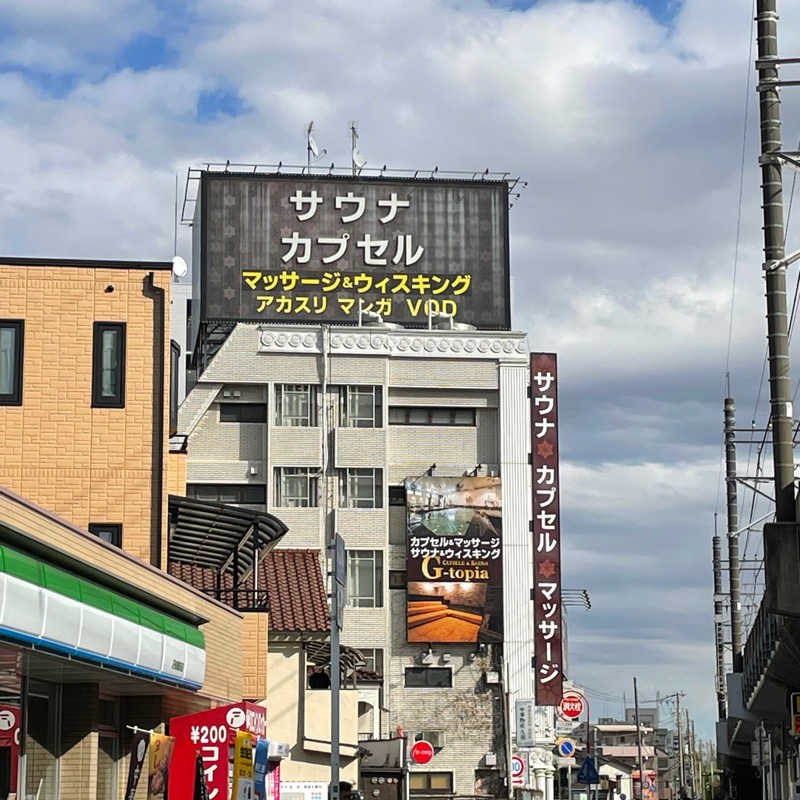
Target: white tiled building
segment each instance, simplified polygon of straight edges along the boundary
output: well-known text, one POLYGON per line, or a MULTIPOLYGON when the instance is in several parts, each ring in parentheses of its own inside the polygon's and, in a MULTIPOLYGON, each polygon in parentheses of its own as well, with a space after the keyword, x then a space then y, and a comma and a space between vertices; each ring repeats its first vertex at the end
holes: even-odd
MULTIPOLYGON (((438 747, 430 764, 413 769, 411 797, 488 794, 505 795, 506 692, 510 692, 510 724, 513 728, 513 699, 533 698, 533 626, 530 516, 529 353, 525 334, 510 331, 414 330, 392 327, 262 326, 239 322, 191 389, 180 410, 179 433, 188 434, 187 484, 190 496, 258 507, 274 513, 290 527, 280 546, 325 550, 326 537, 334 530, 343 536, 348 551, 349 607, 345 609, 342 643, 361 650, 384 680, 361 689, 361 737, 393 736, 399 727, 413 740, 422 733, 438 747), (406 643, 406 514, 403 480, 431 471, 434 475, 497 474, 503 481, 504 641, 500 649, 472 644, 424 645, 406 643)), ((531 753, 531 781, 548 799, 553 797, 552 716, 541 711, 537 718, 537 736, 544 746, 531 753)))

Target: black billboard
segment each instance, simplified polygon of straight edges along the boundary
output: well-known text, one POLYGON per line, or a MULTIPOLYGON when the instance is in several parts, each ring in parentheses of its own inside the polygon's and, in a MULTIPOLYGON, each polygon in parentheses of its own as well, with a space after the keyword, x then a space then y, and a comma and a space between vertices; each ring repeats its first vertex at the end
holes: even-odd
POLYGON ((508 187, 505 181, 407 179, 338 176, 256 175, 203 172, 194 223, 195 229, 196 297, 200 297, 199 321, 327 322, 358 323, 359 308, 381 314, 384 320, 410 326, 426 326, 429 311, 453 314, 456 321, 487 329, 510 328, 508 240, 508 187))

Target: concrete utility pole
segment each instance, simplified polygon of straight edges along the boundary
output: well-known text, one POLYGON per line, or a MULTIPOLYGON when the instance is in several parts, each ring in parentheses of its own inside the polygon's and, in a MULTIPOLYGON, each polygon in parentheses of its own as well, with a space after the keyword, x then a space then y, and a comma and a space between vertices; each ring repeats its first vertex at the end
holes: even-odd
POLYGON ((717 520, 716 511, 714 517, 715 528, 712 546, 712 555, 714 586, 714 620, 716 667, 716 684, 718 708, 718 717, 720 721, 725 720, 727 715, 726 704, 724 646, 721 555, 721 542, 716 530, 717 520))
POLYGON ((640 775, 639 792, 639 799, 643 800, 644 796, 644 783, 645 779, 643 763, 641 735, 641 731, 639 719, 638 691, 637 684, 637 679, 634 675, 633 681, 634 691, 634 700, 635 722, 637 730, 637 744, 638 762, 640 775))
POLYGON ((796 520, 790 372, 786 287, 785 238, 783 206, 782 166, 778 153, 782 150, 780 110, 776 0, 757 0, 756 9, 758 56, 757 66, 760 107, 761 152, 764 259, 767 304, 768 352, 776 511, 777 522, 792 522, 796 520))
POLYGON ((739 524, 738 513, 737 470, 735 436, 735 400, 729 397, 724 400, 724 428, 726 463, 726 471, 729 591, 730 597, 733 661, 733 672, 743 671, 742 656, 741 579, 738 533, 739 524))

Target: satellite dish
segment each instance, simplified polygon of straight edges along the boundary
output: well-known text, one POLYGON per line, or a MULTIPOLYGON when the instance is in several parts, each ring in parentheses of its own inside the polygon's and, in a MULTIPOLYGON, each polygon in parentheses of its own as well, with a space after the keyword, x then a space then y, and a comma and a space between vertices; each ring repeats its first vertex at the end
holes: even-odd
POLYGON ((319 150, 317 145, 312 135, 309 132, 308 139, 308 145, 311 152, 315 158, 320 156, 319 150))
POLYGON ((352 153, 353 162, 358 169, 362 168, 366 165, 367 161, 366 159, 356 147, 352 153))
POLYGON ((188 267, 186 262, 181 256, 175 256, 172 260, 172 271, 174 276, 178 278, 184 277, 188 272, 188 267))

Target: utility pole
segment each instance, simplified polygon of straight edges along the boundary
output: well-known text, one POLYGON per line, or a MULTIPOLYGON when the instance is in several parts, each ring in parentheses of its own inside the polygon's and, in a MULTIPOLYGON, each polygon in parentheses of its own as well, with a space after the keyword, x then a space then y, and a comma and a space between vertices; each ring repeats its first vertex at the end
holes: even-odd
POLYGON ((712 546, 712 554, 714 589, 714 621, 716 664, 716 685, 718 709, 718 718, 721 722, 726 719, 727 713, 726 706, 724 645, 722 586, 721 549, 720 538, 717 534, 717 512, 714 516, 714 534, 712 546))
POLYGON ((340 800, 340 682, 341 678, 340 657, 340 631, 342 619, 342 608, 345 595, 347 570, 345 547, 341 536, 334 533, 329 542, 330 555, 332 564, 331 579, 331 663, 331 762, 329 800, 340 800))
POLYGON ((742 650, 741 583, 738 531, 739 526, 738 513, 737 474, 735 435, 735 400, 729 397, 724 399, 724 428, 726 467, 727 512, 729 585, 731 616, 733 667, 733 672, 742 672, 743 668, 742 650))
POLYGON ((637 685, 637 679, 634 675, 633 681, 634 691, 634 700, 635 722, 637 730, 637 744, 638 762, 640 775, 639 790, 639 799, 643 800, 644 796, 644 784, 645 778, 642 753, 641 730, 639 719, 638 690, 637 685))
POLYGON ((679 771, 679 791, 685 787, 685 780, 683 754, 683 739, 681 723, 680 693, 676 693, 677 711, 677 726, 679 745, 678 749, 679 751, 678 757, 679 771))
POLYGON ((782 148, 780 109, 776 0, 757 0, 756 9, 758 56, 757 66, 760 112, 763 228, 767 315, 769 376, 776 511, 777 522, 792 522, 796 521, 792 427, 792 416, 786 287, 785 238, 783 207, 782 168, 779 154, 782 148))
POLYGON ((692 794, 694 795, 695 788, 694 771, 694 765, 692 757, 692 749, 691 730, 689 718, 688 709, 684 710, 686 729, 686 740, 689 759, 690 773, 689 777, 692 782, 692 794))

